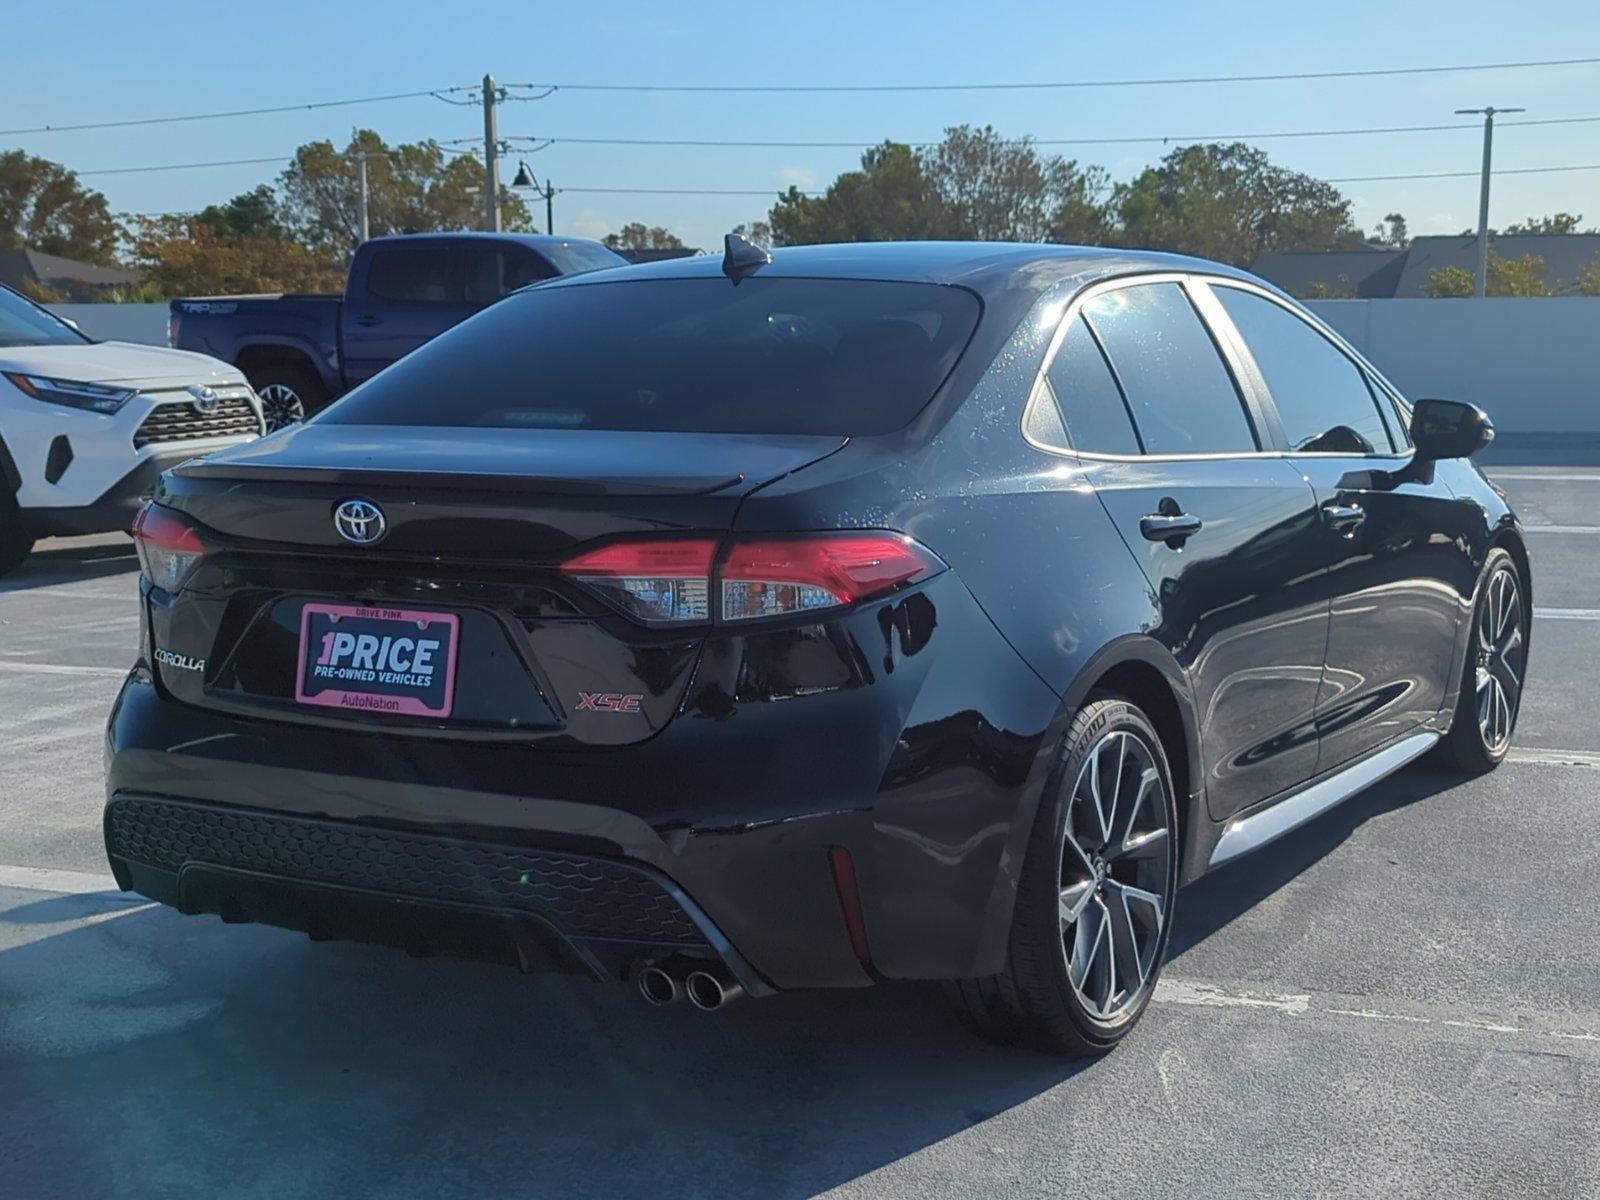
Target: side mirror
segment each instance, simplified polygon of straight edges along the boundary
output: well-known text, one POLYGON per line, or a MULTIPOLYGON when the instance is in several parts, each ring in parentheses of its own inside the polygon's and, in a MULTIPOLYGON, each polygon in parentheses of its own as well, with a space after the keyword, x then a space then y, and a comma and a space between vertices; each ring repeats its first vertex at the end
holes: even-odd
POLYGON ((1492 422, 1484 411, 1469 403, 1440 399, 1421 399, 1414 404, 1411 426, 1411 435, 1417 460, 1428 462, 1471 457, 1489 445, 1494 440, 1495 430, 1492 422))

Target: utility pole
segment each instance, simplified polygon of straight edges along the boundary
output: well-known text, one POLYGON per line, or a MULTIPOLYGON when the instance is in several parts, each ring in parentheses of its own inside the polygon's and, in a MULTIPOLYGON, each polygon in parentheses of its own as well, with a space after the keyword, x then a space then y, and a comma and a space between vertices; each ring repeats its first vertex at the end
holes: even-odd
POLYGON ((359 227, 360 243, 365 243, 370 237, 368 172, 367 165, 368 153, 364 150, 356 152, 355 157, 358 164, 359 178, 359 227))
POLYGON ((545 187, 545 197, 547 220, 547 235, 553 235, 553 197, 554 193, 553 182, 547 177, 545 187))
POLYGON ((1491 106, 1479 109, 1465 109, 1455 110, 1458 115, 1483 115, 1484 126, 1478 233, 1477 238, 1477 265, 1475 293, 1478 298, 1486 297, 1488 262, 1488 224, 1493 128, 1494 117, 1498 113, 1519 113, 1527 110, 1520 108, 1497 108, 1491 106))
POLYGON ((498 97, 496 85, 492 75, 486 74, 483 81, 485 191, 485 217, 484 230, 491 232, 499 232, 501 227, 498 170, 498 156, 500 149, 497 128, 496 104, 498 97))

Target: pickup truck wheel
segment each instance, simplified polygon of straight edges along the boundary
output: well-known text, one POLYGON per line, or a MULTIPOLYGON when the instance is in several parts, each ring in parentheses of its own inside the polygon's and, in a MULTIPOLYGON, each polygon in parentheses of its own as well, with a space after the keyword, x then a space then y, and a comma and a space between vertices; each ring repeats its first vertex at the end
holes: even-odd
POLYGON ((312 372, 302 367, 286 364, 266 366, 251 374, 251 383, 261 400, 268 433, 298 422, 324 405, 328 398, 326 390, 312 372))

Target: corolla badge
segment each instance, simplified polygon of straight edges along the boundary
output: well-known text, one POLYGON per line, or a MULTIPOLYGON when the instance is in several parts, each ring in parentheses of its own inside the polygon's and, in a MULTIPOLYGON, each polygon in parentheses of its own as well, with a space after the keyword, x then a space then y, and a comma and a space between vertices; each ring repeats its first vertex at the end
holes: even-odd
POLYGON ((335 509, 333 519, 336 530, 342 538, 352 543, 366 545, 374 544, 383 538, 387 531, 387 522, 382 510, 374 503, 360 499, 350 499, 339 504, 335 509))

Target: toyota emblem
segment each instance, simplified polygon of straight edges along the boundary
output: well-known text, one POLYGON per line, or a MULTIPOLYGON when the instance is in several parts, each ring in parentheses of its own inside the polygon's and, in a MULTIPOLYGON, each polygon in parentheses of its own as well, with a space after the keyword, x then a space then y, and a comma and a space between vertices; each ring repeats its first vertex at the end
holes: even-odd
POLYGON ((374 503, 360 499, 350 499, 339 504, 334 511, 334 523, 336 530, 343 539, 356 544, 369 545, 380 541, 387 533, 387 522, 382 510, 374 503))
POLYGON ((214 389, 206 385, 192 385, 186 389, 192 398, 191 402, 192 406, 197 413, 203 415, 209 414, 216 410, 220 401, 218 394, 214 389))

